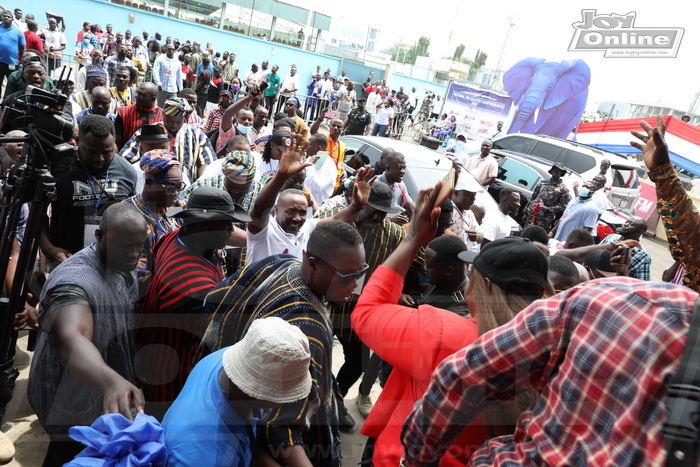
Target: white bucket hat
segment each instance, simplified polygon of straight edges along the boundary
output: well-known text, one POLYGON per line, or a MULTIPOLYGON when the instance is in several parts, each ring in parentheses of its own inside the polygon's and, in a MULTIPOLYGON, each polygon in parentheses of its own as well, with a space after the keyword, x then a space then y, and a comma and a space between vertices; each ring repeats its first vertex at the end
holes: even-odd
POLYGON ((229 379, 240 389, 252 398, 278 403, 289 403, 305 398, 310 393, 312 382, 309 369, 310 363, 310 352, 308 339, 300 329, 276 317, 255 320, 242 340, 227 349, 223 355, 223 367, 229 379))

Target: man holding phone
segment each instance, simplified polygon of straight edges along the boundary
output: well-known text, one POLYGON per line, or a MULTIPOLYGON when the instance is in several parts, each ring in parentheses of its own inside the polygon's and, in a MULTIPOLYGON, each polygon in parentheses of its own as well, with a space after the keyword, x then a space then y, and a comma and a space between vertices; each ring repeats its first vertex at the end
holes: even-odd
POLYGON ((375 124, 372 131, 372 136, 388 136, 387 133, 388 129, 392 126, 394 114, 393 103, 391 99, 386 99, 377 105, 377 116, 375 124))
MULTIPOLYGON (((624 275, 637 279, 651 281, 650 269, 651 257, 643 247, 640 242, 642 235, 647 229, 647 224, 645 220, 638 216, 632 216, 621 226, 617 228, 617 234, 609 235, 597 245, 593 245, 577 248, 560 250, 556 254, 568 257, 574 261, 581 263, 589 260, 588 257, 592 252, 603 250, 609 252, 615 250, 616 246, 623 245, 628 248, 629 261, 629 265, 624 275)), ((603 253, 596 253, 595 257, 598 258, 603 253)))

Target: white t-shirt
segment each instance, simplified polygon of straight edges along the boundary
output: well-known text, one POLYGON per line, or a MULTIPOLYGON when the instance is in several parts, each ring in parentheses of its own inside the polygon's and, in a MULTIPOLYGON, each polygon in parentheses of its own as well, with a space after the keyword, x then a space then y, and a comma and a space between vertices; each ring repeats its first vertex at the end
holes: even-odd
MULTIPOLYGON (((67 43, 65 36, 61 31, 57 29, 52 31, 48 29, 45 32, 45 39, 46 53, 49 53, 49 47, 53 47, 55 49, 59 48, 67 43)), ((61 57, 60 53, 50 53, 49 55, 56 59, 61 57)))
POLYGON ((599 214, 601 214, 607 209, 608 199, 604 188, 593 192, 592 199, 596 206, 598 210, 599 214))
POLYGON ((295 92, 299 90, 300 81, 298 73, 293 76, 289 72, 284 79, 282 83, 281 90, 282 95, 289 97, 293 96, 295 92), (291 88, 295 91, 290 91, 291 88))
POLYGON ((330 95, 333 91, 333 81, 329 79, 322 81, 321 90, 321 92, 320 97, 324 99, 330 99, 330 95))
POLYGON ((244 85, 249 86, 255 84, 260 84, 261 80, 261 73, 260 69, 258 72, 253 72, 252 70, 248 70, 248 71, 245 76, 244 81, 244 85))
POLYGON ((394 114, 394 107, 381 107, 377 112, 377 117, 376 121, 377 125, 389 125, 389 119, 393 118, 394 114))
POLYGON ((279 168, 279 161, 271 158, 269 162, 265 162, 262 158, 262 154, 260 153, 254 152, 255 163, 256 169, 255 180, 265 182, 277 172, 279 168))
POLYGON ((272 215, 269 221, 265 228, 256 234, 252 234, 249 230, 246 230, 247 242, 247 263, 250 264, 273 255, 285 253, 290 254, 301 260, 306 250, 308 241, 311 234, 318 224, 319 219, 307 219, 296 235, 285 232, 272 215))
POLYGON ((492 241, 510 236, 511 234, 511 220, 509 216, 503 213, 499 208, 494 211, 487 213, 481 226, 483 235, 485 239, 492 241))
POLYGON ((409 105, 413 107, 418 107, 419 105, 419 97, 417 93, 412 92, 408 94, 409 105))
POLYGON ((345 90, 339 92, 338 99, 338 110, 345 112, 350 112, 356 99, 356 94, 354 90, 350 91, 345 90))
POLYGON ((217 176, 222 174, 222 168, 225 158, 215 160, 213 163, 207 165, 204 172, 200 178, 204 179, 217 176))

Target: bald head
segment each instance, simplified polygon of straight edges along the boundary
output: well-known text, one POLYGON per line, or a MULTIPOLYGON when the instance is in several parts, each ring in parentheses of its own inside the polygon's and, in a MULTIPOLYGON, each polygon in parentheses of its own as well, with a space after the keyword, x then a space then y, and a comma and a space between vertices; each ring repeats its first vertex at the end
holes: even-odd
POLYGON ((151 82, 144 82, 137 88, 136 95, 136 106, 146 109, 153 109, 156 105, 156 99, 158 90, 155 84, 151 82))
POLYGON ((111 95, 110 91, 105 87, 99 86, 94 88, 91 93, 92 99, 92 109, 94 114, 106 116, 108 114, 111 101, 111 95))

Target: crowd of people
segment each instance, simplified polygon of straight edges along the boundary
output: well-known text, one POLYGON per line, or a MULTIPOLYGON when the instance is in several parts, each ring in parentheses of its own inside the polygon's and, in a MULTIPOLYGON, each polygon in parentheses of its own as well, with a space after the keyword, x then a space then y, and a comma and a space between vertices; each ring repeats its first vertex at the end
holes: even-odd
MULTIPOLYGON (((28 305, 15 318, 16 331, 28 327, 38 333, 26 395, 50 441, 44 465, 64 465, 85 447, 68 436, 70 427, 90 425, 104 413, 120 413, 131 421, 141 411, 163 423, 169 465, 240 465, 339 466, 342 459, 340 432, 357 424, 346 408, 351 386, 361 380, 355 402, 365 420, 361 431, 368 439, 362 461, 378 466, 528 463, 567 465, 660 463, 666 457, 661 434, 669 379, 677 370, 699 285, 696 234, 700 220, 670 163, 662 120, 635 133, 658 195, 660 211, 678 273, 668 275, 684 285, 651 283, 650 256, 641 243, 646 221, 632 216, 615 234, 606 236, 596 230, 609 165, 601 164, 601 174, 569 191, 561 179, 567 168, 556 163, 535 190, 520 219, 522 235, 514 235, 512 218, 520 211, 521 193, 503 188, 496 209, 487 209, 474 200, 496 180, 498 168, 487 139, 472 158, 463 151, 464 133, 448 151, 458 172, 446 196, 442 183, 412 196, 405 182, 406 156, 388 147, 372 165, 359 154, 347 157, 342 134, 387 134, 395 127, 394 106, 433 115, 436 104, 413 93, 391 93, 368 77, 359 96, 352 80, 315 69, 303 106, 296 66, 282 78, 276 65, 255 64, 240 78, 234 54, 144 31, 141 37, 86 23, 76 39, 84 62, 77 75, 61 64, 56 18, 42 38, 44 50, 28 49, 17 35, 17 51, 0 57, 7 83, 3 106, 13 105, 29 85, 71 94, 61 114, 76 130, 64 140, 76 148, 69 169, 56 179, 56 192, 38 240, 41 252, 36 267, 48 273, 36 310, 28 305), (332 371, 334 338, 342 344, 344 361, 337 374, 332 371), (383 390, 375 403, 369 395, 378 378, 383 390)), ((2 174, 27 159, 27 144, 3 143, 0 152, 2 174)), ((32 19, 3 11, 3 28, 37 32, 32 19)), ((12 252, 22 248, 31 203, 24 204, 12 252)), ((27 134, 2 121, 2 134, 19 138, 27 134)), ((4 286, 10 291, 14 275, 8 272, 4 286)), ((7 53, 9 35, 0 46, 7 53)))

